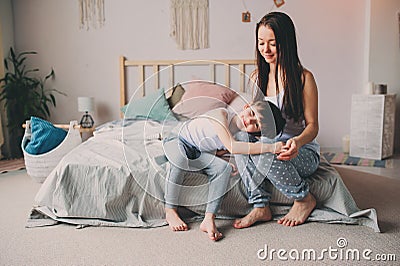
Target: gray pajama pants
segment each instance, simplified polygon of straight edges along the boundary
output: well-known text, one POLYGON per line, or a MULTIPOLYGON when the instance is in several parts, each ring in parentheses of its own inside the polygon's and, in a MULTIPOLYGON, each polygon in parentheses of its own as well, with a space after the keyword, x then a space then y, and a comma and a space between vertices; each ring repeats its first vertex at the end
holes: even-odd
MULTIPOLYGON (((179 197, 184 186, 182 186, 186 171, 202 171, 207 175, 209 180, 208 185, 208 196, 204 203, 207 203, 206 212, 213 213, 217 213, 223 196, 226 192, 232 169, 231 165, 226 161, 211 153, 201 152, 197 149, 186 142, 182 139, 176 138, 168 139, 164 144, 164 148, 165 154, 170 163, 170 172, 165 185, 165 206, 168 208, 175 208, 180 205, 186 205, 184 202, 180 202, 179 197)), ((198 193, 201 194, 200 189, 197 189, 198 193)), ((196 193, 196 188, 194 188, 194 193, 196 193)))
MULTIPOLYGON (((256 155, 235 155, 236 163, 242 180, 248 192, 248 202, 255 207, 263 207, 269 205, 271 194, 265 188, 266 182, 269 182, 289 199, 302 200, 309 192, 309 185, 304 179, 314 173, 318 167, 320 159, 318 153, 306 147, 299 148, 298 156, 288 161, 278 160, 276 154, 267 153, 256 155)), ((235 136, 239 140, 248 141, 248 137, 242 134, 235 136)))

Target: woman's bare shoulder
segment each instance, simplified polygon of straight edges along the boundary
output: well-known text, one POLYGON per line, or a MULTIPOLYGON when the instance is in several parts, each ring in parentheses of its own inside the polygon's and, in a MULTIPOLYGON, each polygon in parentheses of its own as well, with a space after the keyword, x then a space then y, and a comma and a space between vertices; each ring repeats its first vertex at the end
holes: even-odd
POLYGON ((309 79, 313 79, 314 81, 314 76, 312 72, 308 69, 304 68, 303 73, 304 76, 306 80, 309 79))
POLYGON ((304 68, 303 72, 303 76, 305 84, 314 84, 316 83, 313 73, 309 70, 305 68, 304 68))

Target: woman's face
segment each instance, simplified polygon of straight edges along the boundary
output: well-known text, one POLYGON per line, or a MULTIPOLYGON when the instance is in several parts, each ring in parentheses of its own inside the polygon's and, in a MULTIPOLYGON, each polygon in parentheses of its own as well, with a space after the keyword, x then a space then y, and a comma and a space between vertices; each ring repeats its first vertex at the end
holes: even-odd
POLYGON ((257 41, 258 45, 258 49, 260 53, 264 58, 267 63, 271 64, 271 63, 275 64, 277 60, 277 54, 275 36, 273 31, 267 26, 260 26, 258 30, 258 39, 257 41))

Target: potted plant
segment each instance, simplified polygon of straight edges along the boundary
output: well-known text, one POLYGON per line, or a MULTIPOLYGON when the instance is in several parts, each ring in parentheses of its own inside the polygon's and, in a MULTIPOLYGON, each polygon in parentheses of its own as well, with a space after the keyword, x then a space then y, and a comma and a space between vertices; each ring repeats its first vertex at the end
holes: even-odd
POLYGON ((28 56, 38 54, 32 51, 16 54, 11 46, 9 55, 4 61, 5 73, 4 77, 0 79, 1 88, 0 97, 0 101, 4 102, 8 122, 10 149, 8 157, 13 158, 22 157, 22 152, 20 146, 24 131, 21 125, 32 116, 40 117, 46 120, 50 115, 49 105, 56 107, 56 101, 54 93, 65 94, 53 88, 46 88, 46 81, 56 76, 53 69, 43 78, 33 75, 40 69, 27 69, 25 63, 28 56))

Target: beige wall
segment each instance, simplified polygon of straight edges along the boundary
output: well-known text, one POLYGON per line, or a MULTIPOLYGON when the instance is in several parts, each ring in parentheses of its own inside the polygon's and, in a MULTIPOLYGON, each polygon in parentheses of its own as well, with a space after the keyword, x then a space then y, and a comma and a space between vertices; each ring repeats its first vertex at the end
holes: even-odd
POLYGON ((398 15, 400 12, 400 0, 387 0, 383 1, 379 0, 371 0, 370 32, 369 63, 368 76, 370 80, 376 83, 384 83, 388 85, 388 93, 397 94, 396 101, 396 123, 395 146, 397 152, 400 152, 400 24, 398 20, 398 15))
MULTIPOLYGON (((242 1, 222 0, 210 1, 210 48, 196 51, 182 51, 177 49, 175 43, 169 35, 169 0, 140 1, 122 0, 105 1, 106 25, 101 29, 88 31, 79 29, 78 1, 56 0, 13 0, 15 20, 15 43, 18 51, 34 50, 39 53, 33 63, 45 73, 53 66, 56 72, 56 87, 67 93, 69 97, 57 97, 58 105, 51 118, 52 122, 64 122, 82 117, 77 110, 77 96, 94 96, 97 108, 94 118, 99 123, 119 118, 119 87, 118 56, 124 55, 131 59, 245 59, 254 57, 254 33, 255 23, 266 13, 273 10, 273 1, 259 0, 245 1, 247 8, 252 14, 252 23, 241 23, 241 13, 245 11, 242 1)), ((323 147, 340 147, 342 136, 349 134, 351 94, 362 92, 368 79, 366 54, 369 48, 368 33, 368 8, 371 0, 326 0, 303 0, 301 1, 287 1, 279 10, 288 13, 294 20, 297 28, 300 57, 304 65, 314 73, 319 89, 319 105, 320 131, 318 139, 323 147)), ((391 8, 399 7, 400 1, 395 0, 375 1, 384 3, 390 2, 391 8)), ((381 65, 386 71, 393 73, 397 70, 381 65)), ((390 52, 383 49, 385 56, 390 57, 390 52)))

